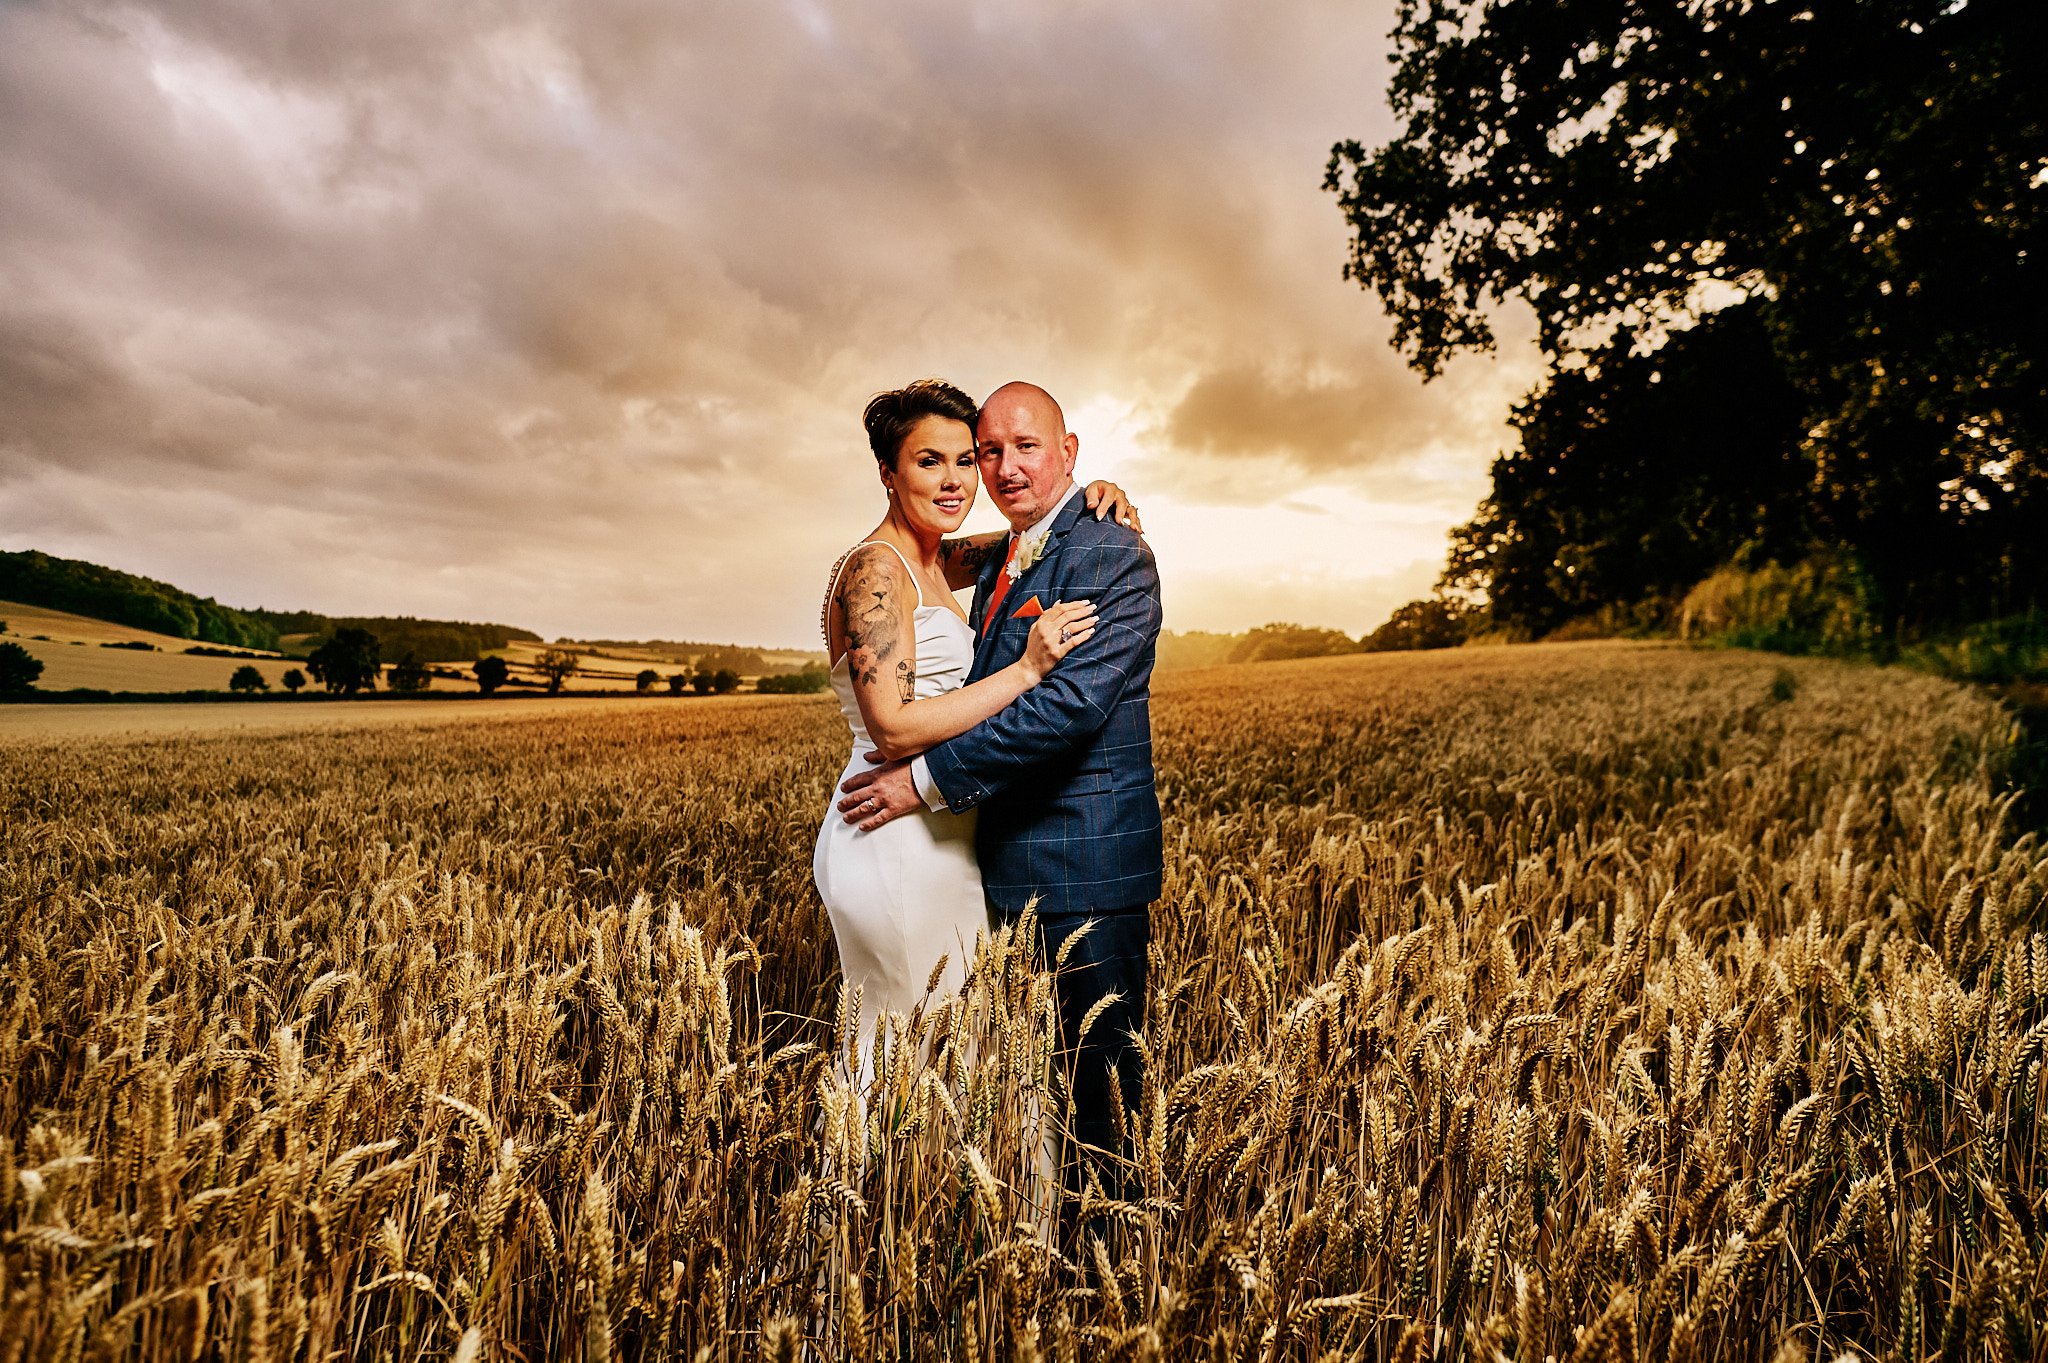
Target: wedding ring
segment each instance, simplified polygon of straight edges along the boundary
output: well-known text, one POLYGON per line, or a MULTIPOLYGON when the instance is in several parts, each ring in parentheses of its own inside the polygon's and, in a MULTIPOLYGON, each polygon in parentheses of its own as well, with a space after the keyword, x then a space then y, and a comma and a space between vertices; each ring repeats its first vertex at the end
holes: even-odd
POLYGON ((1059 640, 1063 644, 1068 642, 1070 632, 1067 628, 1063 627, 1060 632, 1059 640))

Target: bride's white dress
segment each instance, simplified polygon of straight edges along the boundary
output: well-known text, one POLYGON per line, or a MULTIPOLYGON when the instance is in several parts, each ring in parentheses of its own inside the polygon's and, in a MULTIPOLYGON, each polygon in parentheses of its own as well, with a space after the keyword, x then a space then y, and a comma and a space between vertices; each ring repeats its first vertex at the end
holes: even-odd
MULTIPOLYGON (((987 930, 984 894, 974 850, 975 813, 958 815, 921 810, 864 833, 836 809, 837 782, 819 830, 813 873, 834 930, 847 990, 861 990, 857 1086, 864 1094, 870 1082, 876 1021, 883 1012, 908 1013, 924 996, 934 966, 943 955, 947 963, 937 985, 941 992, 960 988, 979 933, 987 930)), ((927 699, 964 685, 973 660, 974 636, 968 622, 947 605, 924 603, 921 592, 914 615, 916 680, 912 699, 927 699)), ((864 755, 874 749, 856 701, 847 657, 843 654, 831 667, 831 683, 851 736, 849 758, 840 780, 873 768, 864 755)))

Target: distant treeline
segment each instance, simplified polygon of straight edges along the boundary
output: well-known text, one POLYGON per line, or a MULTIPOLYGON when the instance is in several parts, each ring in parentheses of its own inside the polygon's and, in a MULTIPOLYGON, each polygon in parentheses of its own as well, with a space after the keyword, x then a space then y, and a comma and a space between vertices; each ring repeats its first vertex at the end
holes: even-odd
POLYGON ((1453 647, 1465 642, 1476 616, 1457 599, 1434 599, 1409 603, 1395 610, 1387 622, 1356 639, 1338 630, 1283 622, 1270 623, 1242 633, 1163 632, 1157 644, 1156 669, 1166 671, 1240 663, 1274 661, 1364 653, 1420 650, 1453 647))
POLYGON ((236 647, 275 650, 280 632, 259 613, 236 610, 157 581, 87 562, 58 558, 36 550, 0 553, 0 598, 105 620, 177 637, 236 647))
POLYGON ((559 641, 563 647, 599 652, 645 654, 701 672, 731 671, 744 676, 778 675, 798 672, 810 663, 771 662, 762 650, 735 645, 685 641, 588 639, 559 641))
POLYGON ((540 642, 541 635, 504 624, 420 619, 412 617, 330 617, 311 612, 279 612, 260 609, 249 613, 273 625, 279 636, 308 636, 303 639, 293 638, 288 650, 302 657, 343 629, 362 629, 376 636, 387 656, 395 658, 410 654, 423 661, 472 661, 490 651, 501 649, 514 641, 540 642))
POLYGON ((306 655, 342 628, 360 628, 375 634, 393 658, 410 653, 425 661, 469 661, 516 640, 539 641, 534 632, 500 624, 393 617, 332 617, 313 612, 234 609, 155 580, 100 565, 31 551, 0 552, 0 599, 53 609, 210 644, 306 655), (303 636, 284 648, 284 636, 303 636))

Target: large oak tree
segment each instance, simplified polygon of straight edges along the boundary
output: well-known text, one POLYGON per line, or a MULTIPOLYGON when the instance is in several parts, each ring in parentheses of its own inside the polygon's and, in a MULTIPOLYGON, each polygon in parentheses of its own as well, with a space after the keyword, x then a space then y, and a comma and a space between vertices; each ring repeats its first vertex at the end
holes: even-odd
POLYGON ((1337 145, 1326 177, 1354 230, 1347 273, 1382 298, 1410 363, 1431 377, 1455 354, 1493 344, 1489 314, 1511 299, 1532 307, 1554 377, 1579 369, 1625 327, 1638 352, 1718 308, 1740 303, 1763 327, 1778 368, 1800 397, 1796 455, 1810 463, 1803 495, 1821 531, 1855 548, 1899 622, 2014 610, 2041 601, 2048 576, 2048 376, 2042 355, 2044 212, 2048 197, 2048 100, 2036 70, 2048 43, 2048 7, 2022 0, 1402 0, 1390 97, 1402 129, 1386 146, 1337 145))

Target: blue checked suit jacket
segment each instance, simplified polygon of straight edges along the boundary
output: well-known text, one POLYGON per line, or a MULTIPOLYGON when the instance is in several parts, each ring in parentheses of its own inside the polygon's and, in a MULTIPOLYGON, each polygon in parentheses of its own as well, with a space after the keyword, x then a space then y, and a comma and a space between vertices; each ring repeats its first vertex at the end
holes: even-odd
POLYGON ((1139 534, 1113 521, 1097 521, 1078 495, 1053 520, 1043 555, 1009 588, 999 620, 982 625, 1001 561, 985 565, 974 596, 975 657, 969 680, 977 680, 1020 659, 1035 619, 1014 614, 1035 596, 1045 608, 1067 600, 1091 599, 1099 613, 1096 634, 1069 653, 1047 678, 1001 712, 925 753, 931 779, 955 813, 978 807, 977 850, 987 898, 999 910, 1016 914, 1036 895, 1046 911, 1141 909, 1160 894, 1163 852, 1151 746, 1149 687, 1161 618, 1158 576, 1152 553, 1139 534))

